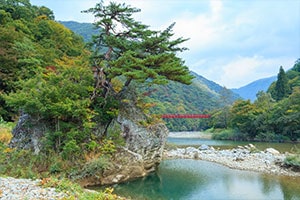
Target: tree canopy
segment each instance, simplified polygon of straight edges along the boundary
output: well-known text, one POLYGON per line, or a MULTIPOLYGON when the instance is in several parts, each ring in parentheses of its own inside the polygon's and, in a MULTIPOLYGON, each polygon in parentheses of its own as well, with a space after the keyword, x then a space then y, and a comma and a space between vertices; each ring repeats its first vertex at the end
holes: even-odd
POLYGON ((100 30, 99 35, 94 36, 92 45, 94 52, 92 59, 98 71, 98 85, 106 90, 111 89, 111 80, 118 77, 123 77, 123 86, 121 91, 127 87, 133 80, 138 82, 152 84, 162 84, 166 83, 170 80, 176 81, 187 84, 191 83, 192 77, 189 73, 188 69, 180 58, 176 56, 176 53, 187 49, 178 46, 187 40, 182 38, 172 39, 173 36, 172 29, 175 24, 170 25, 165 31, 156 31, 150 30, 148 26, 134 20, 133 15, 141 10, 124 4, 110 2, 108 5, 104 5, 103 0, 94 7, 84 12, 93 13, 96 19, 95 27, 100 30))
MULTIPOLYGON (((60 24, 54 21, 54 17, 53 13, 50 9, 43 6, 39 7, 30 4, 29 0, 1 0, 0 3, 0 94, 7 94, 16 91, 17 87, 17 81, 33 78, 38 71, 47 66, 54 66, 59 59, 65 56, 71 57, 76 57, 86 53, 82 38, 76 35, 71 31, 60 24)), ((13 113, 11 108, 5 103, 4 99, 0 96, 0 115, 6 120, 12 120, 13 113)))

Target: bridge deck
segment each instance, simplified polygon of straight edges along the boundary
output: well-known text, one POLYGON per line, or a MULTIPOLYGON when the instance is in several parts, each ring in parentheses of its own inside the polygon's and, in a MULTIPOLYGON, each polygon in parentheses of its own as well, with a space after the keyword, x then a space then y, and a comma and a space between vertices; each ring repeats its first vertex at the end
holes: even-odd
POLYGON ((210 118, 211 116, 207 114, 164 114, 160 116, 163 118, 210 118))

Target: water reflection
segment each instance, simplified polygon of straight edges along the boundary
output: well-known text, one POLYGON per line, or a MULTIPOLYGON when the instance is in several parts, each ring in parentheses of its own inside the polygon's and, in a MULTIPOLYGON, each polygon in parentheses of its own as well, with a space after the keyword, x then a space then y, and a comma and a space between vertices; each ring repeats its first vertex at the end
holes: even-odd
POLYGON ((300 178, 292 177, 280 177, 279 180, 280 184, 284 197, 284 199, 295 200, 300 200, 300 178))
POLYGON ((147 177, 123 184, 117 185, 115 187, 115 193, 135 199, 151 200, 154 199, 166 200, 164 199, 173 200, 182 199, 186 200, 201 199, 282 199, 300 199, 300 179, 275 176, 262 175, 257 173, 235 170, 216 164, 208 162, 196 160, 187 160, 180 159, 176 160, 167 160, 162 162, 157 173, 151 175, 147 177))

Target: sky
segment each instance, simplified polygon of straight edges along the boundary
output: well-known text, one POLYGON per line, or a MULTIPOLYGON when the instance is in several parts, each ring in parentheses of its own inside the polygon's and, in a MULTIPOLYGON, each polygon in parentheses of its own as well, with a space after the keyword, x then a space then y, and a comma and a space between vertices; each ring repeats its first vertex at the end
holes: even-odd
MULTIPOLYGON (((277 75, 281 66, 286 70, 290 69, 298 58, 300 58, 300 0, 114 0, 114 2, 125 3, 133 7, 140 8, 141 12, 137 13, 133 16, 136 20, 148 25, 154 30, 163 30, 175 21, 176 24, 174 28, 175 37, 190 38, 187 42, 182 44, 190 50, 178 54, 185 62, 189 69, 208 79, 228 88, 239 88, 252 82, 259 79, 277 75)), ((86 10, 95 6, 101 0, 30 0, 31 4, 39 6, 45 6, 51 9, 54 13, 55 19, 61 21, 94 22, 94 18, 91 14, 81 13, 82 10, 86 10)), ((110 1, 104 0, 105 5, 110 1)))

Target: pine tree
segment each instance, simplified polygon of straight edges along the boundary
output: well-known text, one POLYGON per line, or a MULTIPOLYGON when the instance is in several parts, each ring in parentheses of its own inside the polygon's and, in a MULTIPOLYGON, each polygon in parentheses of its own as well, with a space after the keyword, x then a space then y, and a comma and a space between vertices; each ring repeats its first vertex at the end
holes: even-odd
POLYGON ((83 12, 93 13, 97 20, 94 25, 100 30, 100 34, 94 37, 92 45, 94 52, 93 59, 96 70, 97 80, 93 98, 104 94, 105 98, 109 92, 113 90, 112 83, 112 79, 122 76, 123 84, 121 91, 125 90, 133 80, 140 83, 157 84, 162 84, 166 83, 170 80, 176 81, 187 84, 191 83, 192 76, 182 60, 176 56, 176 53, 187 49, 178 46, 188 39, 179 38, 174 40, 170 39, 174 35, 172 32, 173 24, 163 31, 156 31, 150 30, 148 26, 134 20, 131 16, 141 10, 122 4, 110 2, 106 7, 102 1, 95 6, 95 7, 83 12))
POLYGON ((277 101, 279 101, 286 97, 290 94, 290 88, 288 83, 288 79, 284 70, 282 66, 281 66, 277 77, 277 81, 275 85, 275 90, 273 94, 273 98, 277 101))

